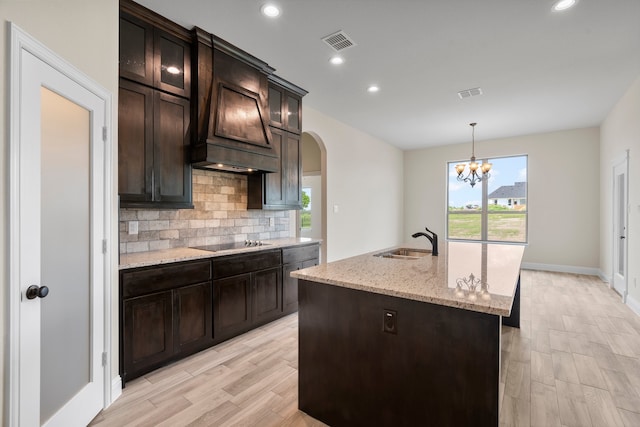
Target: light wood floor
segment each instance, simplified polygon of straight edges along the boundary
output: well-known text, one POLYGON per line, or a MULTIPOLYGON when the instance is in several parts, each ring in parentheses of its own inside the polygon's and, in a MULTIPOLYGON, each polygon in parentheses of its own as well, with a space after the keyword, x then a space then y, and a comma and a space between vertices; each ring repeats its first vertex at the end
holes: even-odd
MULTIPOLYGON (((640 426, 640 318, 620 302, 620 297, 596 277, 523 270, 521 286, 521 329, 503 327, 500 424, 506 426, 640 426)), ((98 415, 91 425, 102 427, 115 426, 325 426, 297 410, 297 315, 294 314, 128 383, 121 397, 110 407, 98 415)))

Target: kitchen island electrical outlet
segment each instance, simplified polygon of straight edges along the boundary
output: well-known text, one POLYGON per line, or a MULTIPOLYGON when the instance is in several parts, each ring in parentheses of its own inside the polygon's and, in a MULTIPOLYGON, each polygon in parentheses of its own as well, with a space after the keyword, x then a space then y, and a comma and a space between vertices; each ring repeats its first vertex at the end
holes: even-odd
POLYGON ((138 233, 138 221, 129 221, 128 224, 128 234, 131 235, 137 235, 138 233))
POLYGON ((384 309, 383 312, 383 332, 394 334, 397 334, 397 311, 384 309))

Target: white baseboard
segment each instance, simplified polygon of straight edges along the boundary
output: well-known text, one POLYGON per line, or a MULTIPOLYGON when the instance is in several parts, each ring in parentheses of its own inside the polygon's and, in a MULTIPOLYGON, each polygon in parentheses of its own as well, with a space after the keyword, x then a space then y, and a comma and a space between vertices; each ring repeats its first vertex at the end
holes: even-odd
POLYGON ((522 263, 521 268, 529 270, 538 270, 545 271, 560 272, 578 274, 598 276, 602 278, 599 269, 595 268, 582 267, 563 265, 550 264, 534 263, 522 263))
POLYGON ((121 377, 118 375, 112 379, 111 388, 111 404, 122 395, 122 382, 121 377))
POLYGON ((640 315, 640 301, 636 300, 632 296, 627 294, 626 303, 626 305, 630 307, 632 311, 634 311, 639 317, 640 315))

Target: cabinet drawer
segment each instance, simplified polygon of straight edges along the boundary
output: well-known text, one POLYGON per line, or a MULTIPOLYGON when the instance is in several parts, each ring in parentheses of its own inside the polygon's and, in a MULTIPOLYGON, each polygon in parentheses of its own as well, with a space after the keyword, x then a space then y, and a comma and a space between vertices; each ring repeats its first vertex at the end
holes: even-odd
POLYGON ((282 250, 283 258, 283 264, 288 264, 302 261, 317 258, 319 257, 319 247, 316 243, 312 245, 293 247, 289 248, 285 248, 282 250))
POLYGON ((281 264, 281 254, 279 250, 273 250, 269 251, 263 251, 246 254, 226 256, 213 259, 213 278, 217 279, 257 271, 280 266, 281 264))
POLYGON ((129 271, 121 272, 122 293, 121 298, 128 298, 197 283, 204 282, 211 280, 211 260, 177 263, 129 271))

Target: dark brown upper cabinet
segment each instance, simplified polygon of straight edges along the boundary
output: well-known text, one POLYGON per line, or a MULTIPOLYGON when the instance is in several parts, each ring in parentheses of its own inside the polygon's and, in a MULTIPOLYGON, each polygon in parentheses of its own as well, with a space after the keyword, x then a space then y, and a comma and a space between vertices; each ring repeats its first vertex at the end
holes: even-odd
POLYGON ((121 11, 120 18, 119 67, 121 77, 183 97, 189 97, 191 76, 190 43, 168 33, 141 19, 121 11))
POLYGON ((131 208, 192 208, 190 148, 191 140, 191 105, 189 100, 191 93, 190 32, 147 9, 128 0, 121 0, 120 5, 120 65, 118 138, 119 162, 118 166, 120 206, 131 208))
POLYGON ((121 207, 146 207, 191 208, 191 169, 189 161, 190 136, 189 138, 190 106, 189 101, 180 97, 152 89, 121 78, 119 88, 119 121, 118 125, 119 169, 119 190, 121 207))
POLYGON ((293 133, 301 134, 301 117, 302 95, 297 94, 282 87, 274 84, 269 84, 269 99, 270 125, 293 133))
POLYGON ((302 168, 301 149, 301 101, 306 91, 276 76, 270 75, 269 96, 270 123, 273 146, 278 155, 279 162, 277 171, 266 174, 248 176, 248 196, 247 205, 248 209, 288 210, 297 210, 302 208, 301 187, 302 168))
POLYGON ((272 173, 248 176, 248 194, 247 205, 248 209, 283 210, 298 210, 302 208, 301 191, 301 142, 300 135, 272 128, 273 144, 279 156, 279 170, 272 173))

